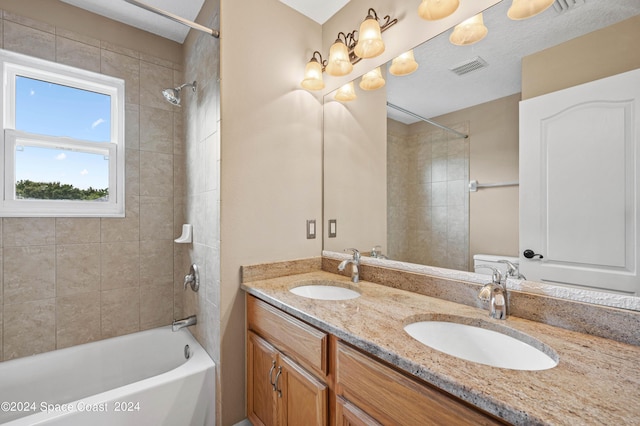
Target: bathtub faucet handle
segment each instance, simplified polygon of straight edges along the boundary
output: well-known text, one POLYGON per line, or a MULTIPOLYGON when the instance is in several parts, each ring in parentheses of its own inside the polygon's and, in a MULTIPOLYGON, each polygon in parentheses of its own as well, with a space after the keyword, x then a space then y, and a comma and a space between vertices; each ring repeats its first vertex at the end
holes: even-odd
POLYGON ((197 292, 199 289, 199 270, 197 264, 191 264, 189 274, 184 277, 184 289, 186 290, 189 285, 194 292, 197 292))

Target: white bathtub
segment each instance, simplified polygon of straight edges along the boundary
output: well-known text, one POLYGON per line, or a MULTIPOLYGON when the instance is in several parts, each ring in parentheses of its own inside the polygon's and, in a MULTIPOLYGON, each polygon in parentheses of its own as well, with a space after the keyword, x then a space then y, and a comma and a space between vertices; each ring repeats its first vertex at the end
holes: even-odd
POLYGON ((0 363, 0 424, 9 425, 120 426, 159 425, 176 426, 215 425, 215 364, 186 328, 174 333, 169 326, 0 363), (185 358, 185 345, 189 346, 189 358, 185 358))

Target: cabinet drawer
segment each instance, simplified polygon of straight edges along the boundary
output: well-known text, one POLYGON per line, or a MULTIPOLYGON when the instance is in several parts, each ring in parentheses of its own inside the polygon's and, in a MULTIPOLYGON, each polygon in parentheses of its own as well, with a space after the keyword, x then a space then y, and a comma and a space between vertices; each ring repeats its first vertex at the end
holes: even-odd
POLYGON ((455 397, 428 385, 420 383, 339 341, 337 352, 336 392, 385 425, 405 425, 409 426, 422 425, 500 425, 504 423, 476 409, 455 397))
POLYGON ((252 296, 247 297, 247 316, 248 328, 260 335, 273 344, 282 352, 306 368, 322 377, 326 376, 328 372, 327 359, 328 335, 321 331, 299 320, 252 296))

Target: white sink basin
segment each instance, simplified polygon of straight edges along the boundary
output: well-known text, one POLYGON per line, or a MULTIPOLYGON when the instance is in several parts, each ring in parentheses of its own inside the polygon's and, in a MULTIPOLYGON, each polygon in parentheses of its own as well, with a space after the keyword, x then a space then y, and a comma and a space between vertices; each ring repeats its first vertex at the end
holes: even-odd
MULTIPOLYGON (((532 342, 526 343, 520 339, 497 331, 462 323, 447 321, 421 321, 408 324, 404 329, 411 337, 432 348, 456 357, 475 362, 501 368, 519 370, 545 370, 555 367, 558 363, 557 354, 550 348, 530 337, 523 334, 519 337, 532 342), (553 354, 552 358, 548 353, 553 354)), ((491 327, 495 327, 495 324, 487 323, 491 327)), ((508 332, 518 334, 513 329, 508 332)))
POLYGON ((344 300, 353 299, 358 297, 361 295, 357 291, 344 287, 332 285, 320 284, 312 284, 310 285, 304 285, 292 288, 289 291, 299 296, 313 299, 324 300, 344 300))

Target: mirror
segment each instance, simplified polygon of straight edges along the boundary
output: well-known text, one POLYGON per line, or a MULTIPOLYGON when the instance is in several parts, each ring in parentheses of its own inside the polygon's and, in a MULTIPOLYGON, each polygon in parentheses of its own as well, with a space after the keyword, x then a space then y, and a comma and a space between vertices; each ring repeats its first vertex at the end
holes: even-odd
POLYGON ((466 271, 473 270, 473 255, 479 253, 509 256, 518 256, 518 170, 518 103, 521 98, 521 58, 640 14, 640 5, 631 0, 603 6, 601 2, 585 2, 574 8, 559 13, 553 7, 533 18, 523 21, 510 21, 505 13, 511 2, 501 2, 484 12, 484 23, 489 29, 487 37, 476 44, 459 47, 449 43, 450 30, 416 47, 413 52, 420 67, 415 73, 402 77, 389 75, 388 66, 381 69, 387 84, 381 90, 369 91, 358 89, 359 78, 354 81, 358 98, 350 102, 335 102, 332 92, 324 97, 324 199, 325 221, 336 219, 336 237, 324 236, 324 250, 338 252, 348 247, 356 247, 365 253, 379 245, 384 255, 393 260, 466 271), (466 138, 427 123, 387 106, 387 102, 471 136, 466 138), (481 185, 498 185, 469 193, 470 180, 476 180, 481 185), (449 68, 478 68, 458 77, 449 68))

